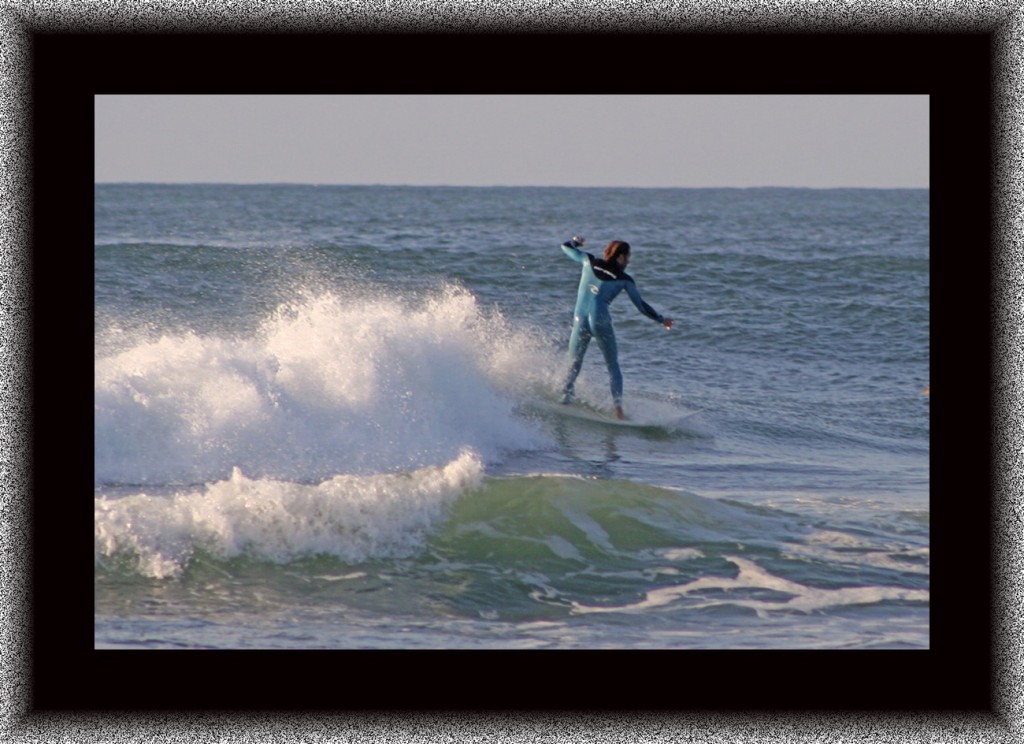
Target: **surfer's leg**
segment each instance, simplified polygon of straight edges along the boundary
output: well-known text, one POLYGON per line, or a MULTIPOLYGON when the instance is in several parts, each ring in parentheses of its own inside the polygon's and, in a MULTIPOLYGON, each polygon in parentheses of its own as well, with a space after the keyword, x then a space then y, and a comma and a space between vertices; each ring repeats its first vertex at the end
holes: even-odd
POLYGON ((570 367, 564 388, 563 403, 567 403, 572 399, 575 381, 581 369, 585 353, 590 340, 591 334, 585 319, 575 318, 569 345, 570 367))
POLYGON ((623 388, 623 379, 618 361, 617 344, 612 326, 603 326, 596 329, 594 334, 598 344, 604 356, 610 379, 610 387, 615 408, 617 413, 621 411, 623 388))

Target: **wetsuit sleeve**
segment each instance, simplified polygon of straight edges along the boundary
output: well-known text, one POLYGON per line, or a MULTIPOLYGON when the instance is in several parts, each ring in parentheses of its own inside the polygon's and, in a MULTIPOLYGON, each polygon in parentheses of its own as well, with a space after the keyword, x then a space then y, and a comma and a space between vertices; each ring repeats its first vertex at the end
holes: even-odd
POLYGON ((660 314, 649 305, 642 299, 634 281, 630 280, 626 282, 626 290, 630 298, 639 311, 648 317, 660 323, 664 322, 664 316, 660 314))
POLYGON ((588 254, 585 252, 580 250, 578 246, 579 244, 572 240, 570 240, 563 243, 561 247, 564 253, 575 261, 581 264, 587 261, 588 254))

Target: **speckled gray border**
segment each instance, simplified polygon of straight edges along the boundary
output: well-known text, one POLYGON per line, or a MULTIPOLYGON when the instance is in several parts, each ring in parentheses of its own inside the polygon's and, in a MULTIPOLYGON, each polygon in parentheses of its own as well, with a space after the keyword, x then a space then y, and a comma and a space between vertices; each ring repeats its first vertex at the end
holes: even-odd
POLYGON ((682 741, 881 741, 1002 742, 1022 739, 1021 640, 1024 636, 1022 577, 1024 418, 1019 381, 1024 359, 1024 262, 1022 258, 1022 102, 1024 98, 1024 11, 1019 0, 868 2, 755 1, 629 2, 538 0, 387 1, 299 0, 243 4, 198 0, 61 2, 57 0, 0 0, 0 366, 0 740, 15 742, 170 741, 529 742, 682 741), (995 716, 959 714, 891 714, 823 713, 794 716, 766 713, 615 714, 427 713, 338 715, 248 713, 243 720, 231 715, 167 714, 117 716, 83 713, 41 715, 30 712, 28 612, 29 469, 28 350, 30 344, 29 209, 29 79, 26 29, 68 31, 195 30, 319 30, 342 19, 370 30, 443 31, 620 30, 890 31, 902 25, 920 32, 992 30, 998 42, 995 64, 995 231, 993 319, 994 324, 995 552, 995 716))
POLYGON ((1014 9, 1000 16, 994 75, 994 156, 993 255, 993 452, 994 496, 993 562, 995 569, 993 588, 993 614, 995 629, 993 640, 995 708, 1003 716, 1017 741, 1024 739, 1024 689, 1022 671, 1024 628, 1024 576, 1021 565, 1024 536, 1024 397, 1020 385, 1024 362, 1024 223, 1024 25, 1024 4, 1013 2, 1014 9))

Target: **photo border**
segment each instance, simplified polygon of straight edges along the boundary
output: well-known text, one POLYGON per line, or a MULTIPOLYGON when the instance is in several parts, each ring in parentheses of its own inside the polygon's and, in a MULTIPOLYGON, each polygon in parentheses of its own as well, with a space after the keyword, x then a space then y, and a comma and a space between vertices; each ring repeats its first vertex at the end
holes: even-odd
POLYGON ((929 728, 922 719, 1000 726, 989 609, 994 601, 989 571, 1001 566, 994 546, 1008 547, 1013 528, 993 534, 995 504, 985 504, 1007 485, 993 482, 990 406, 994 400, 991 326, 993 261, 983 246, 1008 247, 1011 226, 1000 222, 1002 240, 991 234, 993 216, 1005 215, 1006 185, 1018 176, 994 168, 987 143, 1006 144, 993 122, 997 54, 1009 46, 993 22, 974 33, 953 32, 894 34, 691 33, 679 30, 604 33, 599 24, 581 35, 505 33, 495 29, 453 35, 368 32, 336 39, 330 50, 303 29, 287 36, 171 34, 170 22, 151 34, 73 33, 43 22, 23 31, 31 86, 25 86, 32 123, 32 156, 20 173, 25 220, 17 231, 22 298, 31 297, 31 316, 19 318, 19 347, 30 350, 31 423, 13 429, 30 464, 13 472, 33 508, 19 512, 29 520, 3 537, 31 534, 32 562, 15 558, 8 568, 32 566, 31 601, 22 586, 22 624, 12 623, 30 632, 11 648, 14 659, 32 658, 29 696, 20 698, 28 717, 47 711, 117 711, 121 723, 151 719, 123 711, 321 711, 311 717, 222 714, 237 722, 313 721, 326 710, 348 711, 347 722, 380 721, 374 710, 406 710, 398 721, 448 720, 487 722, 466 711, 530 710, 544 720, 619 720, 628 723, 711 722, 741 740, 755 732, 744 721, 792 730, 794 715, 810 730, 824 720, 838 735, 844 722, 866 727, 887 717, 866 716, 865 710, 913 716, 915 733, 929 728), (79 488, 92 471, 92 378, 92 317, 69 317, 66 306, 92 306, 92 200, 92 120, 83 120, 84 100, 98 93, 229 92, 359 92, 742 93, 818 92, 925 93, 932 96, 932 336, 933 631, 930 651, 764 652, 451 652, 98 651, 92 648, 92 568, 66 559, 88 547, 81 519, 93 519, 79 488), (416 62, 385 86, 367 71, 368 61, 386 47, 416 62), (572 48, 583 49, 592 76, 584 80, 555 74, 572 48), (362 77, 330 81, 331 60, 346 60, 362 77), (464 79, 466 51, 490 75, 464 79), (663 77, 668 66, 694 72, 682 82, 663 77), (320 676, 347 680, 345 689, 324 689, 320 676), (870 687, 850 680, 859 673, 872 680, 870 687), (660 76, 638 65, 661 64, 660 76), (655 671, 668 669, 671 685, 655 671), (536 653, 552 657, 538 666, 536 653), (315 74, 295 75, 302 65, 315 74))

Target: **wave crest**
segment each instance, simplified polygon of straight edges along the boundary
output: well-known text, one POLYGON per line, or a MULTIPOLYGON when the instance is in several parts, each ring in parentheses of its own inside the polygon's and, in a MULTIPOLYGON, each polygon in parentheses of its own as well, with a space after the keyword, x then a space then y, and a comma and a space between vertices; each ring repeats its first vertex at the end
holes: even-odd
POLYGON ((96 478, 99 483, 144 484, 189 484, 225 478, 236 465, 253 476, 310 482, 344 472, 361 474, 402 470, 452 461, 467 446, 486 459, 498 459, 504 451, 530 449, 546 442, 538 430, 514 415, 514 391, 553 364, 531 330, 511 328, 498 313, 484 314, 471 292, 449 287, 417 301, 382 296, 328 293, 301 297, 271 313, 257 333, 241 338, 224 338, 187 332, 144 341, 96 361, 95 404, 96 478))
POLYGON ((448 506, 464 492, 480 485, 484 468, 477 454, 467 450, 443 467, 433 466, 402 474, 339 475, 317 485, 249 478, 236 468, 229 479, 168 497, 137 494, 117 499, 102 497, 95 499, 95 557, 97 565, 110 558, 128 561, 142 575, 154 578, 176 577, 182 574, 199 550, 221 560, 242 556, 282 563, 306 556, 327 554, 352 563, 374 558, 408 556, 419 550, 434 526, 445 518, 448 506))

